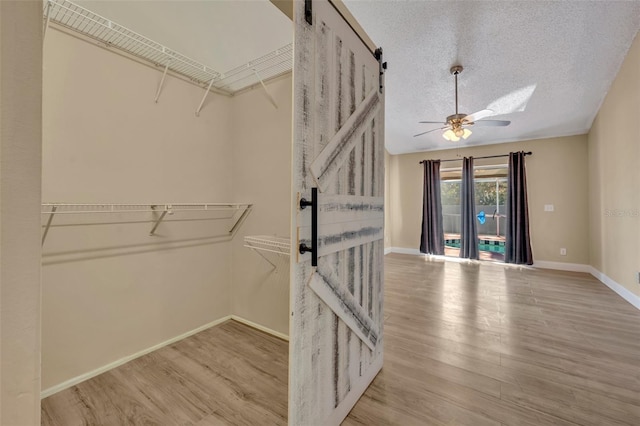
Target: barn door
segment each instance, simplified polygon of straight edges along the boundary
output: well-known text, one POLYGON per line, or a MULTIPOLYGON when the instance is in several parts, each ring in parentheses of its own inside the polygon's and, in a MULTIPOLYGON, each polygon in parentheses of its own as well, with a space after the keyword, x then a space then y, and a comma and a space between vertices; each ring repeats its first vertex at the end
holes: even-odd
POLYGON ((294 120, 292 193, 293 213, 292 228, 291 297, 289 396, 289 425, 327 425, 340 423, 382 367, 383 280, 384 106, 381 72, 381 50, 374 55, 328 1, 296 1, 294 5, 295 42, 294 49, 294 120))

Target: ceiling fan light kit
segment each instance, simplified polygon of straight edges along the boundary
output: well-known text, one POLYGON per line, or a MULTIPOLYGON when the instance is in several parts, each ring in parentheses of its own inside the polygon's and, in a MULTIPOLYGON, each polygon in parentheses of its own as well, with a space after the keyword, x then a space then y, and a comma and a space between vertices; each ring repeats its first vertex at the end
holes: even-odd
MULTIPOLYGON (((498 120, 483 120, 483 118, 493 115, 494 111, 486 109, 467 115, 458 112, 458 83, 457 76, 464 70, 461 65, 452 66, 450 70, 455 80, 455 114, 448 116, 442 128, 434 129, 414 135, 414 137, 420 136, 438 130, 444 130, 442 135, 444 139, 456 142, 462 138, 466 140, 472 133, 468 127, 475 125, 502 126, 510 125, 510 121, 498 120)), ((422 121, 419 123, 436 124, 441 122, 429 121, 422 121)))
POLYGON ((461 138, 466 140, 472 133, 469 129, 456 128, 455 130, 451 129, 447 129, 442 135, 444 139, 455 142, 459 141, 461 138))

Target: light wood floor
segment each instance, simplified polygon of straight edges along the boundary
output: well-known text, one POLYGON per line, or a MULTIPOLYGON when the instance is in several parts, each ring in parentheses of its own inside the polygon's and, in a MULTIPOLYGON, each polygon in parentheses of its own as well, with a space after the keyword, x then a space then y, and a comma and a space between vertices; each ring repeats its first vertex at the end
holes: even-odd
POLYGON ((287 408, 288 348, 286 342, 234 321, 229 321, 132 361, 124 365, 44 399, 42 403, 42 424, 66 426, 85 425, 117 426, 124 425, 269 425, 286 424, 287 408))
POLYGON ((347 418, 345 425, 600 425, 640 425, 640 312, 588 274, 512 268, 490 263, 474 264, 427 261, 417 256, 390 254, 385 257, 385 356, 383 369, 347 418))
MULTIPOLYGON (((588 274, 514 268, 489 263, 473 264, 425 260, 417 256, 393 254, 385 256, 385 366, 343 424, 352 425, 640 425, 640 312, 588 274)), ((287 374, 287 343, 232 321, 162 349, 43 400, 43 425, 114 425, 137 424, 179 425, 263 425, 286 424, 287 374)))

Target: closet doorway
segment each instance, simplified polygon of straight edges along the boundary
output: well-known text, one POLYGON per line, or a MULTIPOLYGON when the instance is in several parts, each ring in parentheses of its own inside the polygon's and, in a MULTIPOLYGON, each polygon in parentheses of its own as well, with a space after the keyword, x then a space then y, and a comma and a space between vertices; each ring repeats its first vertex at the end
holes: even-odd
POLYGON ((42 376, 43 416, 53 425, 108 418, 119 424, 146 418, 159 423, 255 423, 258 418, 276 424, 340 424, 382 367, 383 336, 384 70, 382 55, 340 1, 165 2, 106 2, 49 0, 44 3, 42 266, 42 376))

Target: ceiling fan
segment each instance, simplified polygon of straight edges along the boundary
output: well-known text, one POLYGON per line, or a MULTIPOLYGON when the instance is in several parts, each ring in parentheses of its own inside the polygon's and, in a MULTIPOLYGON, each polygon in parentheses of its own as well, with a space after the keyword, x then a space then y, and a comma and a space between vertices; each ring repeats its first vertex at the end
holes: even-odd
POLYGON ((467 115, 458 112, 458 76, 463 70, 463 66, 457 65, 451 68, 450 71, 454 76, 455 80, 455 114, 448 116, 445 122, 437 121, 421 121, 418 123, 431 124, 444 124, 444 126, 414 135, 416 137, 439 130, 444 130, 443 135, 444 138, 451 141, 458 141, 461 139, 467 139, 472 133, 469 127, 474 125, 497 126, 508 126, 511 121, 501 120, 483 120, 483 118, 490 116, 494 114, 493 110, 486 109, 467 115))

